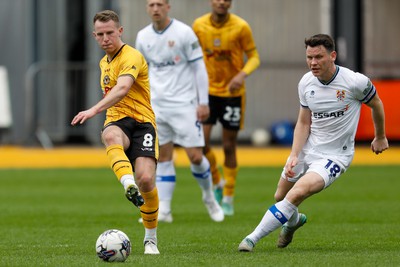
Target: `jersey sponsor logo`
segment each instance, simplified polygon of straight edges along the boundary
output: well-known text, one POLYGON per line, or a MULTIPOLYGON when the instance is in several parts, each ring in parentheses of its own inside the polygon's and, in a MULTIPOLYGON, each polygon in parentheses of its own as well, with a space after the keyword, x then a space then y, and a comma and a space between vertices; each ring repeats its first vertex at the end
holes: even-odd
POLYGON ((112 88, 110 87, 105 87, 104 90, 103 95, 103 99, 109 92, 109 90, 110 92, 112 88))
POLYGON ((231 61, 232 57, 231 55, 231 51, 227 50, 220 50, 222 51, 217 51, 216 55, 215 57, 216 61, 231 61))
POLYGON ((169 61, 165 62, 153 62, 153 66, 157 68, 161 68, 169 66, 174 66, 175 64, 175 62, 173 61, 169 61))
POLYGON ((214 51, 210 49, 206 49, 205 52, 205 54, 207 58, 214 57, 215 60, 218 61, 231 61, 232 59, 231 51, 229 50, 214 50, 214 51))
POLYGON ((346 96, 346 94, 345 90, 336 90, 336 96, 339 102, 340 101, 344 101, 344 100, 346 96))
POLYGON ((344 116, 345 112, 345 110, 340 110, 342 111, 332 112, 313 112, 313 117, 317 119, 324 118, 328 118, 333 117, 337 118, 338 117, 344 116))

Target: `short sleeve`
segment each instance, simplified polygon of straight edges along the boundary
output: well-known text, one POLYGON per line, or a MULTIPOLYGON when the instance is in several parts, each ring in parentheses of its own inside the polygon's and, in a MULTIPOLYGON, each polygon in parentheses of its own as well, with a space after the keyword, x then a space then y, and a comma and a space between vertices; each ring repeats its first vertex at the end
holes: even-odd
POLYGON ((187 33, 183 35, 186 40, 185 41, 186 46, 185 47, 185 51, 187 58, 189 62, 194 61, 198 59, 203 57, 203 53, 198 39, 193 30, 189 27, 187 27, 187 33))
POLYGON ((306 100, 305 93, 306 89, 306 85, 304 77, 299 81, 298 86, 298 92, 300 104, 303 107, 308 107, 308 104, 306 100))
POLYGON ((364 103, 368 103, 375 95, 376 94, 376 90, 369 78, 364 75, 360 73, 356 73, 355 78, 354 93, 357 99, 364 103))

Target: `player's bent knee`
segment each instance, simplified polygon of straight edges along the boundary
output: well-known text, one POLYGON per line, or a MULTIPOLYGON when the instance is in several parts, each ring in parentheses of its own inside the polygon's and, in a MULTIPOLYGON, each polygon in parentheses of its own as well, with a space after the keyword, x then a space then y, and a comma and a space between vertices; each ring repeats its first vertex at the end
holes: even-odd
POLYGON ((313 194, 309 191, 309 190, 301 188, 292 188, 285 196, 288 201, 297 206, 301 203, 308 197, 313 194))
POLYGON ((202 157, 194 157, 190 160, 192 164, 196 165, 200 165, 202 161, 202 157))
POLYGON ((145 175, 136 176, 136 182, 138 186, 140 191, 147 192, 151 191, 154 187, 155 183, 155 179, 150 175, 149 175, 143 174, 145 175))
POLYGON ((122 139, 122 138, 121 134, 115 131, 111 130, 103 132, 102 136, 102 140, 105 145, 107 145, 121 143, 122 139))
POLYGON ((191 163, 195 165, 200 165, 203 159, 203 154, 201 150, 199 150, 194 153, 189 153, 188 156, 191 163))
POLYGON ((113 133, 111 132, 107 132, 102 134, 102 139, 104 144, 109 144, 113 143, 115 138, 113 133))
POLYGON ((228 155, 232 155, 234 154, 236 149, 235 148, 234 146, 226 146, 226 147, 224 146, 223 148, 224 154, 228 155))

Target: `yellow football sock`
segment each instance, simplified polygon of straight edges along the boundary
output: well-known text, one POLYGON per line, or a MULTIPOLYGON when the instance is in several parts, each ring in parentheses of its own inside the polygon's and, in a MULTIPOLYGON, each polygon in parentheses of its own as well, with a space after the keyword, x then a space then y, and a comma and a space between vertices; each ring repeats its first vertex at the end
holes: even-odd
POLYGON ((205 156, 208 160, 210 164, 210 169, 212 176, 213 185, 217 185, 220 183, 221 177, 221 176, 218 169, 217 164, 216 158, 214 152, 210 149, 205 155, 205 156))
POLYGON ((159 200, 158 195, 158 191, 156 187, 152 190, 152 191, 144 193, 145 192, 141 192, 141 194, 144 200, 145 204, 140 207, 141 216, 143 220, 143 224, 145 228, 150 229, 156 228, 158 223, 159 200))
POLYGON ((237 174, 238 172, 238 167, 234 168, 230 168, 226 166, 223 166, 224 179, 225 181, 223 192, 223 196, 229 196, 233 197, 235 188, 237 174))
POLYGON ((119 180, 120 180, 122 176, 128 174, 133 175, 132 166, 124 151, 123 146, 119 145, 111 145, 106 148, 107 157, 113 171, 119 180))

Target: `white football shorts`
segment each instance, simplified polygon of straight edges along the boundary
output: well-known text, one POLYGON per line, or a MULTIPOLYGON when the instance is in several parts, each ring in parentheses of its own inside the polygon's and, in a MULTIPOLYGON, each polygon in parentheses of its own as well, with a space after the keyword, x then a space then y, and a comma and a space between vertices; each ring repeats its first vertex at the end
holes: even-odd
POLYGON ((177 144, 183 147, 204 147, 205 143, 202 123, 197 120, 196 110, 197 106, 195 105, 188 105, 188 106, 172 108, 162 108, 153 106, 156 117, 157 130, 160 146, 170 142, 177 144))
POLYGON ((310 172, 314 172, 320 175, 323 179, 325 183, 325 189, 329 186, 345 172, 349 166, 354 156, 348 155, 343 155, 339 156, 327 155, 310 151, 305 151, 303 150, 300 154, 298 158, 298 164, 292 169, 296 173, 294 177, 290 178, 285 176, 285 169, 284 167, 281 176, 284 179, 286 179, 291 182, 296 182, 306 173, 310 172))

